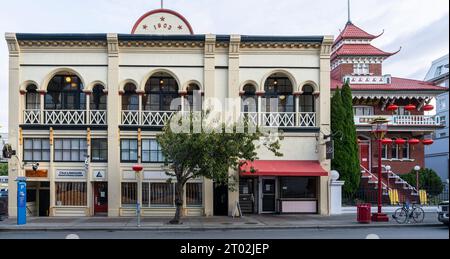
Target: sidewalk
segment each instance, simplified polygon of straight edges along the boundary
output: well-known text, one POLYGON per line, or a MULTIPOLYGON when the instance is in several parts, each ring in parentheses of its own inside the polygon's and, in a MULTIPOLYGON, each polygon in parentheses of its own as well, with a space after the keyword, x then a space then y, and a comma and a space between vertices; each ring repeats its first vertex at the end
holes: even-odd
POLYGON ((223 217, 187 217, 183 218, 183 224, 179 225, 174 225, 166 224, 171 218, 141 218, 141 227, 137 228, 136 218, 115 218, 97 217, 75 218, 28 218, 25 226, 16 226, 16 219, 6 219, 0 222, 0 231, 61 230, 137 230, 207 230, 248 229, 270 229, 303 228, 363 228, 380 227, 443 226, 437 219, 436 213, 426 213, 424 222, 420 224, 413 223, 400 225, 391 218, 389 222, 383 223, 359 224, 356 220, 356 214, 348 214, 333 216, 307 215, 257 215, 245 216, 241 218, 223 217))

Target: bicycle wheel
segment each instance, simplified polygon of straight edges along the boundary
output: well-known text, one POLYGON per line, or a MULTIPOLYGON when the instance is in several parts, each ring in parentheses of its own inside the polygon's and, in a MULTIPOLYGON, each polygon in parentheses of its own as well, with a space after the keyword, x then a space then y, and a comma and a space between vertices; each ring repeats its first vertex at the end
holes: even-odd
POLYGON ((393 216, 397 223, 401 224, 405 223, 408 217, 408 214, 406 210, 402 208, 400 208, 396 210, 393 216))
POLYGON ((414 208, 412 213, 412 217, 414 221, 414 222, 418 223, 422 223, 424 219, 425 215, 425 213, 423 209, 419 207, 415 207, 417 208, 414 208))

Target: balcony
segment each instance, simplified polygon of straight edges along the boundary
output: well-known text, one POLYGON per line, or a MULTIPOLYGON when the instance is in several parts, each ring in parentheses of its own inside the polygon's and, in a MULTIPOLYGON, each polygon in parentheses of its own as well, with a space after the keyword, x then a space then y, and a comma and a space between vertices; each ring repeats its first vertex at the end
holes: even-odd
MULTIPOLYGON (((274 128, 312 128, 316 127, 316 113, 265 113, 251 112, 249 113, 242 113, 243 118, 247 118, 252 123, 263 127, 274 128)), ((172 117, 177 112, 169 111, 122 111, 122 125, 131 126, 144 126, 163 127, 172 117)))
POLYGON ((91 111, 83 110, 25 110, 24 113, 23 123, 26 125, 107 125, 107 111, 101 110, 89 110, 91 111))
POLYGON ((349 80, 350 84, 390 84, 391 82, 391 76, 387 75, 386 76, 382 76, 364 75, 365 76, 357 75, 352 75, 350 76, 346 76, 343 78, 343 82, 347 82, 345 81, 349 80))
POLYGON ((378 116, 355 116, 355 125, 360 126, 368 126, 376 118, 382 117, 388 119, 389 121, 388 125, 393 126, 429 126, 434 127, 443 125, 440 120, 438 116, 414 115, 400 115, 388 116, 380 115, 378 116))

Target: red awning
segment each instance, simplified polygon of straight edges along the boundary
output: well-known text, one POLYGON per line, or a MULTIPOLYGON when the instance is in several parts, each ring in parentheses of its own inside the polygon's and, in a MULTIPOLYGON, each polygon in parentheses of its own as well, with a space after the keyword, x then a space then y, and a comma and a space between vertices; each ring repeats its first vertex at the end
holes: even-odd
POLYGON ((252 162, 248 162, 240 168, 240 175, 243 176, 328 176, 328 172, 324 170, 318 161, 286 161, 259 160, 252 162), (256 171, 255 173, 251 173, 252 166, 256 171))

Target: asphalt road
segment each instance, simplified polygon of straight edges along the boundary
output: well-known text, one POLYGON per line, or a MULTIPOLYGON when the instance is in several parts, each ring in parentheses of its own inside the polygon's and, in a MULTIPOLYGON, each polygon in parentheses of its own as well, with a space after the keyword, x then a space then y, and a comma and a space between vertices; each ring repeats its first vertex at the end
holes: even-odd
POLYGON ((166 230, 162 231, 77 231, 70 232, 64 231, 35 231, 25 232, 21 231, 11 232, 0 232, 0 239, 102 239, 265 239, 269 238, 278 239, 379 239, 449 239, 449 229, 446 225, 441 227, 420 227, 374 228, 330 229, 286 229, 254 230, 227 230, 183 231, 170 231, 166 230))

